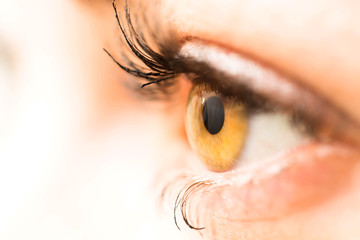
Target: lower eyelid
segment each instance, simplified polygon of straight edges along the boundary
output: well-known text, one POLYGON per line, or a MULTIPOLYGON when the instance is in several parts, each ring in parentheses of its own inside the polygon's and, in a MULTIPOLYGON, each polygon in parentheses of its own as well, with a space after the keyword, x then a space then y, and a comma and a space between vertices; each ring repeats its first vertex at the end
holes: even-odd
POLYGON ((248 175, 249 169, 226 173, 222 177, 200 191, 192 193, 188 203, 190 214, 190 222, 205 228, 205 233, 216 231, 214 223, 218 220, 234 223, 255 222, 266 220, 276 220, 289 215, 312 207, 330 198, 344 187, 351 177, 351 171, 360 158, 360 152, 342 145, 332 144, 322 144, 313 142, 308 144, 286 154, 277 157, 261 168, 252 170, 252 176, 248 175))

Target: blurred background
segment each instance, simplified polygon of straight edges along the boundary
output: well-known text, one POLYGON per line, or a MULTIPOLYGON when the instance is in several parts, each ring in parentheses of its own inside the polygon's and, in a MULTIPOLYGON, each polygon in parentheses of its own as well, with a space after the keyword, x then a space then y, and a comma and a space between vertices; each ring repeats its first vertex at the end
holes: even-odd
POLYGON ((102 48, 115 49, 112 39, 116 38, 116 25, 110 2, 79 2, 68 0, 0 0, 0 239, 169 239, 167 234, 171 234, 173 240, 178 233, 170 215, 157 222, 156 198, 152 186, 156 167, 159 160, 155 153, 163 147, 164 129, 157 128, 162 122, 155 110, 151 111, 145 103, 138 101, 120 84, 123 74, 104 53, 102 48))

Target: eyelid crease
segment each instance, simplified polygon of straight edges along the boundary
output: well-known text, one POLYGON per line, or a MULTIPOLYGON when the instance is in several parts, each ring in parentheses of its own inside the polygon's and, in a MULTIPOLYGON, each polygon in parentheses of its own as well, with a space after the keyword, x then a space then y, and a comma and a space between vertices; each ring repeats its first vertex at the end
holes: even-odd
POLYGON ((199 63, 206 64, 211 69, 222 74, 227 80, 232 82, 227 84, 234 84, 233 86, 239 85, 239 83, 247 86, 255 92, 265 95, 268 95, 275 91, 279 100, 284 99, 292 100, 299 91, 295 85, 288 81, 282 79, 282 77, 273 71, 262 66, 261 67, 253 61, 239 57, 236 53, 227 52, 214 45, 206 45, 199 42, 201 41, 192 41, 187 43, 180 49, 179 57, 184 59, 192 63, 199 63))
POLYGON ((215 45, 204 43, 198 39, 185 42, 179 52, 178 57, 185 66, 186 72, 196 73, 200 77, 195 80, 196 83, 211 83, 222 87, 220 91, 230 91, 230 95, 237 95, 237 90, 241 93, 244 88, 255 95, 264 98, 266 102, 292 113, 308 126, 310 126, 314 136, 324 140, 330 140, 335 138, 356 145, 360 145, 360 127, 342 111, 334 106, 328 101, 306 88, 273 70, 254 61, 215 45))

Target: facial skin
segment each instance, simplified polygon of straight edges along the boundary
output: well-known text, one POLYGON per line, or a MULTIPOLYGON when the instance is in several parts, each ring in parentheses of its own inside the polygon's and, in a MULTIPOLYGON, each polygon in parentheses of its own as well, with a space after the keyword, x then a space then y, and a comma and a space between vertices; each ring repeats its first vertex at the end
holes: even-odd
MULTIPOLYGON (((172 12, 172 22, 180 32, 222 45, 263 62, 282 72, 292 76, 294 80, 308 87, 350 115, 355 121, 359 122, 360 114, 358 110, 360 82, 360 70, 356 59, 360 49, 358 45, 360 35, 356 13, 360 6, 353 1, 288 1, 284 2, 274 1, 206 1, 172 1, 168 0, 165 12, 172 12)), ((224 210, 227 214, 217 213, 216 209, 221 208, 221 204, 215 203, 216 207, 208 211, 208 217, 216 220, 211 221, 213 233, 204 230, 206 236, 223 239, 356 239, 360 233, 355 222, 359 213, 358 171, 357 162, 360 158, 358 154, 354 153, 347 157, 343 164, 335 166, 334 169, 349 168, 338 175, 329 173, 333 178, 314 183, 316 189, 309 190, 306 186, 299 187, 298 191, 304 194, 302 202, 310 201, 311 207, 303 210, 300 202, 278 208, 273 203, 268 205, 266 201, 261 201, 261 193, 258 200, 253 203, 245 198, 239 198, 248 204, 236 214, 236 209, 241 209, 242 203, 231 205, 234 209, 224 210), (324 200, 318 201, 316 196, 319 191, 328 191, 336 188, 333 183, 341 179, 346 181, 339 185, 339 190, 328 195, 324 200), (254 213, 263 204, 268 207, 263 216, 278 216, 274 219, 263 217, 254 213), (234 219, 243 219, 245 220, 231 221, 216 216, 230 216, 234 219), (247 221, 246 214, 254 215, 255 220, 247 221), (271 207, 275 212, 269 215, 265 214, 271 207), (287 213, 282 213, 285 207, 287 213)), ((276 197, 276 192, 267 192, 266 196, 272 197, 274 202, 283 202, 289 204, 285 198, 286 192, 278 193, 281 197, 276 197)), ((333 155, 321 163, 325 166, 340 161, 340 156, 333 155)), ((251 185, 233 189, 238 195, 256 187, 251 185)), ((297 176, 303 181, 309 177, 319 175, 297 170, 306 176, 297 176)), ((222 192, 216 192, 208 198, 213 199, 222 192)), ((291 195, 301 199, 294 191, 291 195)), ((203 197, 201 201, 205 204, 207 200, 203 197)))
POLYGON ((303 84, 321 93, 358 120, 360 119, 360 113, 355 110, 359 99, 358 88, 360 84, 358 80, 360 74, 356 58, 358 52, 359 30, 356 15, 359 5, 354 1, 288 1, 284 2, 276 1, 226 1, 226 3, 218 1, 198 1, 194 3, 190 1, 167 1, 169 9, 174 9, 173 23, 187 34, 197 36, 210 41, 214 41, 259 59, 275 67, 280 71, 290 74, 303 84), (343 79, 347 83, 342 85, 343 79))
MULTIPOLYGON (((197 156, 187 143, 183 122, 190 83, 185 81, 175 97, 176 104, 150 103, 138 97, 119 83, 130 77, 114 64, 102 50, 103 46, 116 53, 119 35, 110 1, 19 1, 18 6, 12 6, 16 14, 11 18, 0 17, 0 36, 8 46, 13 60, 13 95, 10 109, 3 118, 0 145, 1 173, 0 188, 4 197, 1 201, 0 239, 201 239, 200 233, 206 239, 278 239, 351 240, 360 238, 359 220, 360 212, 360 155, 356 148, 338 145, 312 161, 313 152, 323 149, 321 143, 305 149, 303 157, 299 155, 286 156, 279 160, 293 164, 301 162, 295 172, 287 168, 275 181, 263 175, 261 188, 252 185, 251 181, 246 184, 240 184, 248 173, 244 170, 236 175, 227 174, 225 178, 235 184, 225 188, 216 187, 204 195, 194 195, 193 204, 207 206, 206 211, 190 210, 191 219, 206 227, 200 231, 188 230, 182 222, 182 232, 177 231, 171 215, 173 199, 164 202, 165 217, 160 218, 156 206, 159 188, 165 185, 174 167, 177 171, 202 166, 197 156), (292 187, 287 191, 280 191, 277 186, 288 181, 292 187), (248 192, 255 196, 250 202, 248 192)), ((193 36, 251 58, 289 76, 294 81, 310 89, 344 112, 355 122, 360 124, 360 70, 357 58, 360 54, 359 2, 349 0, 283 1, 209 0, 162 0, 158 15, 181 35, 193 36)), ((267 166, 259 166, 258 173, 267 172, 267 166)), ((10 83, 0 80, 0 86, 8 88, 10 83)), ((0 4, 0 9, 11 9, 5 2, 0 4)), ((208 176, 202 169, 200 175, 208 176)))

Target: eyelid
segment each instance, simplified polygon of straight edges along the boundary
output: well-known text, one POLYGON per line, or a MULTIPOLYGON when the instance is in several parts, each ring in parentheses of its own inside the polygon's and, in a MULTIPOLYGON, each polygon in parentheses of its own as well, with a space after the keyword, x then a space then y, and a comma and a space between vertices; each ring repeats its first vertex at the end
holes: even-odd
POLYGON ((285 80, 279 75, 273 71, 258 64, 251 60, 240 57, 238 54, 226 51, 214 45, 207 45, 203 44, 198 41, 192 41, 185 44, 180 51, 179 56, 191 61, 205 64, 210 67, 215 71, 222 74, 227 80, 229 85, 232 84, 236 85, 243 84, 247 86, 255 92, 265 95, 269 95, 275 91, 278 95, 273 97, 281 99, 287 99, 292 100, 294 94, 300 94, 298 89, 291 83, 285 80))
MULTIPOLYGON (((129 58, 125 66, 118 62, 106 51, 119 67, 135 76, 145 79, 147 83, 141 85, 140 89, 151 84, 156 84, 163 93, 169 92, 168 88, 174 85, 174 78, 182 73, 189 74, 193 73, 203 79, 210 82, 222 91, 230 89, 233 94, 236 92, 263 100, 264 104, 273 103, 272 105, 286 111, 291 112, 295 119, 309 127, 313 130, 314 136, 324 140, 338 140, 347 142, 357 146, 360 146, 360 129, 357 122, 352 119, 325 99, 306 88, 273 70, 233 52, 221 47, 193 37, 182 39, 174 36, 177 34, 161 34, 150 28, 150 36, 157 47, 161 51, 157 52, 150 49, 142 32, 138 33, 131 21, 131 14, 125 3, 125 14, 130 33, 122 31, 124 37, 133 54, 148 67, 149 72, 132 64, 129 58), (157 68, 152 68, 154 63, 157 68), (152 75, 154 70, 157 75, 152 75), (154 37, 159 35, 163 38, 154 37)), ((117 13, 118 26, 122 29, 122 25, 117 13)), ((150 27, 146 22, 142 24, 146 27, 150 27)), ((113 3, 114 10, 117 12, 115 4, 113 3)))
POLYGON ((352 175, 352 171, 358 162, 358 150, 342 145, 322 144, 308 144, 299 149, 276 156, 266 164, 252 169, 239 169, 222 174, 213 174, 200 178, 195 178, 189 182, 179 194, 180 203, 177 207, 192 228, 205 228, 205 234, 211 234, 215 231, 220 234, 227 233, 223 227, 227 228, 232 224, 237 224, 236 232, 245 224, 250 223, 250 226, 257 225, 269 221, 278 221, 289 215, 304 211, 328 199, 346 184, 352 175))
POLYGON ((245 87, 251 91, 284 110, 295 112, 305 119, 309 124, 313 125, 316 131, 316 136, 323 139, 336 139, 348 142, 356 145, 360 145, 360 129, 358 125, 344 113, 329 102, 315 93, 275 71, 254 61, 216 45, 206 43, 200 40, 192 40, 184 43, 178 54, 179 59, 186 64, 186 70, 198 74, 205 81, 214 82, 226 89, 230 89, 234 92, 238 89, 245 87))

